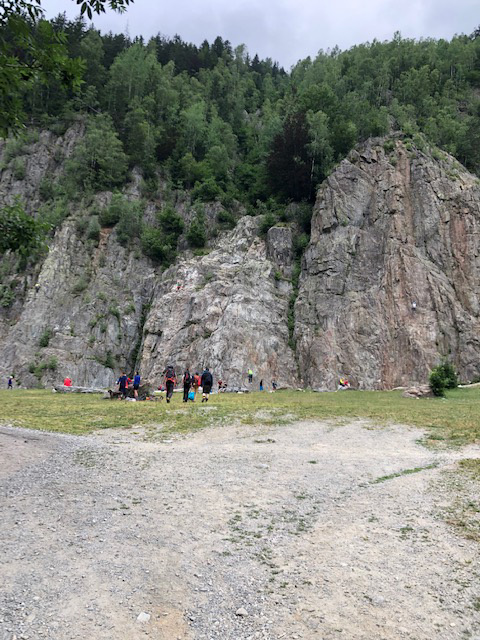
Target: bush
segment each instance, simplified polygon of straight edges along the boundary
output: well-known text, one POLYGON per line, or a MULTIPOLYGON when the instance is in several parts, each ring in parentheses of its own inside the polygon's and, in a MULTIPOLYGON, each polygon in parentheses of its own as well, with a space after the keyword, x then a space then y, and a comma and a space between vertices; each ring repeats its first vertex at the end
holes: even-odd
POLYGON ((114 193, 111 202, 109 206, 102 209, 99 215, 99 222, 102 227, 113 227, 119 222, 125 202, 123 196, 119 193, 114 193))
POLYGON ((0 306, 3 308, 8 308, 12 304, 15 299, 15 294, 12 288, 6 286, 0 285, 0 306))
POLYGON ((39 346, 42 348, 48 347, 51 338, 53 334, 52 330, 50 328, 46 328, 43 332, 40 337, 39 342, 39 346))
POLYGON ((90 220, 86 231, 86 235, 87 239, 97 242, 99 241, 101 228, 97 217, 93 216, 90 220))
POLYGON ((15 158, 12 164, 12 169, 13 175, 16 180, 24 180, 26 173, 26 164, 24 158, 15 158))
POLYGON ((142 205, 138 202, 125 201, 124 203, 116 229, 117 233, 117 240, 122 246, 127 247, 131 245, 134 239, 140 237, 142 230, 142 220, 143 210, 142 205))
POLYGON ((186 234, 186 238, 188 242, 190 247, 195 248, 202 248, 205 246, 206 242, 205 219, 203 215, 197 213, 197 215, 192 222, 186 234))
POLYGON ((39 193, 41 200, 46 201, 53 199, 55 192, 54 185, 51 179, 45 177, 41 181, 39 185, 39 193))
POLYGON ((44 243, 44 239, 49 226, 44 223, 37 221, 26 213, 23 208, 19 198, 16 198, 15 203, 4 207, 0 210, 0 253, 4 252, 8 250, 17 251, 22 255, 28 256, 36 249, 40 249, 44 243))
POLYGON ((142 248, 145 254, 157 262, 166 266, 175 260, 176 254, 176 245, 174 248, 168 239, 161 229, 152 227, 146 227, 142 233, 141 240, 142 248))
POLYGON ((81 293, 88 287, 90 280, 90 278, 88 274, 83 274, 73 286, 71 291, 73 295, 81 293))
POLYGON ((209 178, 202 182, 196 182, 193 190, 192 191, 192 196, 193 200, 199 200, 203 202, 210 202, 220 198, 223 192, 213 178, 209 178))
POLYGON ((262 235, 266 235, 269 229, 275 225, 277 221, 276 216, 271 210, 264 215, 260 224, 260 232, 262 235))
POLYGON ((429 378, 429 384, 432 391, 435 396, 440 397, 445 397, 445 381, 441 371, 436 366, 431 372, 429 378))
POLYGON ((442 371, 445 382, 445 387, 448 389, 452 389, 458 387, 458 377, 454 367, 453 367, 452 363, 445 359, 444 359, 440 366, 441 371, 442 371))
POLYGON ((236 222, 235 217, 230 211, 226 210, 220 210, 218 214, 217 219, 222 228, 231 229, 235 228, 236 222))
POLYGON ((458 387, 458 377, 452 364, 445 359, 441 363, 432 369, 429 378, 430 387, 434 395, 440 397, 444 397, 446 389, 452 389, 458 387))

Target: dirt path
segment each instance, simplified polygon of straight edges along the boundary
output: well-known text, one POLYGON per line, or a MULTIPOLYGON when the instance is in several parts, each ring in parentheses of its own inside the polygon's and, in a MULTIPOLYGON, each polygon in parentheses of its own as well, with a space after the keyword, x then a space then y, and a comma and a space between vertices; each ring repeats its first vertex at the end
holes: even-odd
POLYGON ((0 479, 1 491, 0 638, 68 640, 135 640, 148 637, 163 640, 317 639, 321 640, 480 639, 479 553, 477 544, 459 537, 441 516, 441 509, 453 500, 445 473, 462 457, 480 457, 480 448, 434 453, 418 443, 421 432, 403 427, 377 428, 359 421, 336 427, 323 423, 305 423, 276 428, 235 427, 211 429, 183 438, 149 444, 131 430, 78 438, 0 427, 0 479), (388 479, 384 477, 417 467, 425 469, 388 479), (142 612, 150 616, 147 622, 136 620, 142 612))

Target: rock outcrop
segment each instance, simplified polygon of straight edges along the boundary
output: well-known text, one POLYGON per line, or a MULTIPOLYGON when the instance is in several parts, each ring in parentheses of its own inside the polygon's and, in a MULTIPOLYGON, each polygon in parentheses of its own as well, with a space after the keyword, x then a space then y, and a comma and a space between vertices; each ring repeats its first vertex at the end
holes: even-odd
POLYGON ((208 365, 217 377, 227 382, 229 386, 241 386, 245 381, 248 369, 253 368, 257 385, 262 378, 268 384, 274 376, 281 385, 297 384, 298 379, 294 354, 288 344, 287 312, 291 286, 290 282, 275 278, 275 272, 281 267, 267 255, 278 252, 287 254, 292 251, 291 233, 283 233, 283 249, 280 249, 280 234, 270 233, 266 241, 258 237, 258 219, 247 216, 242 218, 234 230, 223 237, 213 251, 201 258, 184 259, 166 271, 157 283, 152 300, 152 305, 145 324, 141 356, 142 370, 149 379, 157 379, 169 361, 180 371, 186 365, 201 373, 201 368, 208 365), (275 235, 274 245, 268 241, 275 235))
POLYGON ((356 388, 385 389, 427 379, 429 371, 442 355, 451 358, 463 379, 470 379, 480 372, 480 260, 479 256, 480 224, 480 189, 478 179, 468 173, 452 158, 445 154, 438 160, 397 140, 394 149, 374 139, 350 155, 327 180, 319 191, 313 215, 311 241, 304 257, 298 298, 295 305, 297 353, 300 370, 307 385, 334 387, 339 376, 346 375, 356 388))
MULTIPOLYGON (((51 241, 49 253, 33 272, 8 275, 16 298, 0 308, 0 376, 14 373, 24 386, 59 383, 67 373, 78 386, 110 387, 121 370, 139 368, 147 383, 158 384, 164 367, 172 362, 180 373, 185 365, 196 371, 207 365, 232 388, 245 386, 247 369, 254 368, 256 388, 261 378, 268 385, 274 376, 279 386, 305 386, 335 390, 339 378, 346 375, 354 388, 381 389, 426 382, 429 370, 443 356, 450 357, 464 380, 480 375, 480 260, 479 256, 480 182, 444 153, 438 159, 398 140, 371 140, 348 157, 320 188, 314 210, 311 239, 303 258, 295 315, 294 336, 290 335, 294 269, 293 228, 279 224, 262 236, 258 218, 243 216, 234 229, 210 238, 207 254, 195 257, 182 236, 178 261, 164 272, 134 247, 128 250, 118 243, 115 229, 102 228, 98 244, 87 241, 77 222, 87 212, 71 210, 51 241)), ((61 174, 60 158, 68 157, 83 131, 80 123, 60 138, 43 132, 22 161, 28 172, 22 182, 9 166, 0 173, 0 204, 10 202, 16 193, 21 196, 32 214, 39 210, 41 182, 61 174)), ((188 226, 194 214, 186 194, 174 205, 188 226)), ((135 171, 124 192, 129 199, 139 198, 141 178, 135 171)), ((212 229, 222 208, 219 203, 205 209, 205 227, 212 229)), ((152 222, 163 201, 161 194, 146 203, 146 220, 152 222)), ((109 203, 111 193, 94 196, 99 207, 109 203)))

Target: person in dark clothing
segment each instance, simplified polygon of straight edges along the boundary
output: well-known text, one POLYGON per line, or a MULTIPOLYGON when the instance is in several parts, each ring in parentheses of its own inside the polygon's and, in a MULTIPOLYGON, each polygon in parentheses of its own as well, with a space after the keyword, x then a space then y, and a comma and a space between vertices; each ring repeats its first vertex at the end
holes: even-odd
POLYGON ((166 397, 167 403, 170 403, 173 393, 174 388, 177 383, 177 379, 175 371, 173 365, 168 365, 164 372, 164 378, 166 390, 166 397))
POLYGON ((14 389, 13 388, 13 376, 9 376, 8 379, 8 384, 7 386, 8 390, 14 389))
POLYGON ((183 387, 184 391, 183 396, 183 402, 188 402, 188 395, 193 382, 193 378, 189 371, 189 368, 187 367, 184 372, 183 377, 183 387))
POLYGON ((208 402, 209 397, 213 384, 213 378, 207 366, 205 370, 202 374, 201 380, 201 384, 203 391, 202 398, 202 402, 208 402))
POLYGON ((126 398, 128 391, 128 379, 125 373, 122 373, 122 374, 119 379, 119 390, 122 395, 122 399, 126 398))
POLYGON ((140 386, 141 378, 138 371, 137 371, 134 377, 133 385, 134 393, 134 397, 137 398, 138 398, 138 390, 140 386))

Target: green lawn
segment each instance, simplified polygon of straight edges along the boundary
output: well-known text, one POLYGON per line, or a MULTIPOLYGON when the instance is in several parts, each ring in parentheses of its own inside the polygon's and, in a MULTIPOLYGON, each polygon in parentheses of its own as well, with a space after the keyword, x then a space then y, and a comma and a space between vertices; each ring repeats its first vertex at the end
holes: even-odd
POLYGON ((74 434, 85 434, 97 429, 140 426, 162 426, 162 433, 185 432, 208 426, 220 425, 236 421, 245 424, 280 424, 302 419, 370 418, 381 424, 397 423, 415 425, 426 429, 430 441, 445 440, 453 444, 461 444, 480 440, 480 388, 450 390, 446 399, 409 399, 401 397, 401 392, 366 392, 354 391, 334 393, 319 393, 295 391, 281 391, 274 393, 228 394, 212 395, 208 404, 200 404, 198 397, 195 404, 184 405, 181 394, 175 394, 170 406, 163 402, 127 402, 103 400, 99 396, 82 394, 57 394, 44 390, 28 390, 0 391, 0 423, 74 434))

